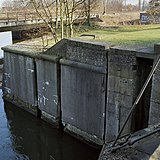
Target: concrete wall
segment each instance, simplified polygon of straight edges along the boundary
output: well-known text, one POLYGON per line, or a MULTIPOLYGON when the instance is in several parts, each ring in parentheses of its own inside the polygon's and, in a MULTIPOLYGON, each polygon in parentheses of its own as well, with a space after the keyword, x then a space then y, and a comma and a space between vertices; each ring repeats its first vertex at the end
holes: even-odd
MULTIPOLYGON (((153 76, 152 85, 152 91, 151 98, 150 107, 150 111, 149 124, 152 125, 156 124, 160 122, 160 64, 159 64, 156 71, 155 72, 153 76)), ((159 56, 160 52, 160 44, 157 44, 153 47, 155 48, 155 53, 158 55, 154 58, 156 59, 159 56)))
POLYGON ((62 117, 62 121, 65 127, 65 129, 84 138, 85 139, 98 144, 103 144, 104 139, 105 121, 105 112, 106 100, 105 102, 107 83, 107 53, 108 45, 102 43, 96 44, 89 42, 78 41, 74 41, 70 40, 67 44, 67 52, 65 59, 60 60, 61 64, 61 97, 62 117))
POLYGON ((5 51, 4 60, 4 64, 3 83, 3 95, 11 101, 18 104, 20 106, 28 108, 29 111, 33 113, 37 114, 37 107, 36 109, 37 104, 36 85, 35 69, 34 62, 34 58, 29 56, 23 55, 18 54, 14 52, 16 50, 12 49, 14 50, 7 50, 5 51))
MULTIPOLYGON (((115 48, 111 48, 109 52, 108 59, 108 94, 107 98, 106 119, 106 141, 112 140, 118 133, 123 124, 125 119, 129 112, 134 100, 135 92, 136 84, 135 86, 136 78, 136 53, 128 50, 121 49, 115 48)), ((131 119, 130 119, 123 133, 124 134, 129 133, 131 130, 131 119)))
MULTIPOLYGON (((64 39, 48 50, 44 53, 42 53, 36 49, 21 47, 14 45, 3 48, 5 52, 4 67, 3 93, 4 97, 12 102, 15 102, 17 105, 32 106, 27 108, 35 109, 42 112, 42 118, 57 125, 62 122, 66 131, 82 139, 101 145, 105 142, 111 141, 117 135, 125 120, 130 110, 132 105, 151 69, 152 62, 155 56, 154 51, 146 49, 137 51, 132 49, 113 47, 110 48, 110 44, 75 40, 73 39, 64 39)), ((160 96, 155 93, 155 89, 159 94, 160 85, 156 79, 159 79, 159 70, 157 70, 154 75, 153 80, 142 97, 135 111, 126 126, 123 134, 127 134, 131 132, 148 126, 148 118, 149 120, 149 124, 158 123, 159 119, 158 109, 160 96)), ((155 46, 155 50, 157 52, 157 46, 155 46)))
POLYGON ((59 88, 60 74, 58 62, 57 57, 56 57, 49 59, 47 59, 49 58, 44 56, 42 57, 41 55, 41 59, 37 59, 36 62, 37 78, 37 82, 38 106, 42 113, 42 118, 43 118, 48 121, 55 124, 56 125, 58 125, 60 121, 60 97, 59 88))

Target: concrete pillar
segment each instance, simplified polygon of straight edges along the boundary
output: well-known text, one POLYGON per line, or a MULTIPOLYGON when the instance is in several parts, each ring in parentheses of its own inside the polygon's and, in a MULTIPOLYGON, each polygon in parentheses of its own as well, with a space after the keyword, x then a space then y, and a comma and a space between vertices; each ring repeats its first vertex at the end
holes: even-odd
MULTIPOLYGON (((106 141, 110 141, 113 140, 118 133, 124 122, 131 108, 135 96, 136 76, 136 56, 135 52, 127 50, 128 49, 118 48, 111 48, 108 55, 108 91, 107 98, 106 119, 106 141)), ((126 134, 130 132, 131 130, 131 119, 130 119, 122 134, 126 134)))
POLYGON ((11 102, 23 108, 24 108, 30 112, 37 115, 38 114, 37 109, 36 80, 35 71, 36 73, 34 59, 36 56, 37 52, 33 50, 28 48, 22 47, 15 45, 11 45, 13 46, 8 46, 3 48, 4 52, 4 63, 3 84, 3 94, 4 98, 5 98, 11 102))
POLYGON ((46 54, 41 54, 37 60, 36 58, 37 77, 37 86, 38 102, 38 106, 41 111, 42 115, 42 119, 43 119, 57 126, 58 128, 60 121, 60 111, 61 113, 60 106, 60 72, 59 59, 58 57, 51 54, 48 54, 44 53, 46 54))
POLYGON ((60 60, 61 66, 61 96, 62 118, 62 122, 65 127, 65 130, 73 134, 78 135, 78 137, 86 140, 92 142, 102 145, 104 143, 105 125, 105 109, 106 105, 107 75, 107 51, 109 46, 107 44, 101 43, 92 42, 75 40, 69 39, 67 45, 67 51, 66 57, 60 60))

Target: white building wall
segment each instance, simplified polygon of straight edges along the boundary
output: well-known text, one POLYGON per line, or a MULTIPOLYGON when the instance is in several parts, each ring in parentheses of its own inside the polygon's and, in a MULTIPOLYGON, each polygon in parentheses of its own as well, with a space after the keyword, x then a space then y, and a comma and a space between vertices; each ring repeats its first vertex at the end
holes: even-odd
POLYGON ((0 55, 0 59, 3 58, 3 49, 2 51, 1 47, 3 47, 7 45, 11 45, 12 43, 12 32, 10 31, 6 31, 8 32, 0 32, 0 55))

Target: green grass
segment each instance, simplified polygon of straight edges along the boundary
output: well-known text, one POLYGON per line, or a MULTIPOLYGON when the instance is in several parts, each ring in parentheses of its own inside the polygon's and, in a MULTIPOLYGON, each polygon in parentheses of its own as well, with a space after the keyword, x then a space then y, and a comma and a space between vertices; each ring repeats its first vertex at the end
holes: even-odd
MULTIPOLYGON (((160 43, 160 24, 156 24, 158 25, 138 25, 110 27, 103 27, 97 26, 87 27, 89 26, 75 27, 74 30, 74 37, 77 38, 87 40, 97 41, 108 42, 114 45, 141 47, 154 47, 152 46, 156 43, 160 43), (81 37, 79 36, 83 34, 88 34, 95 35, 97 39, 93 40, 93 37, 81 37)), ((49 46, 51 46, 55 44, 55 43, 53 39, 52 39, 48 42, 49 46)), ((41 38, 37 39, 39 40, 35 40, 35 44, 37 44, 38 41, 39 46, 41 42, 41 38)), ((58 35, 59 41, 60 39, 60 32, 58 35)), ((33 40, 30 42, 33 43, 33 40)))
MULTIPOLYGON (((143 25, 129 26, 113 27, 109 28, 93 27, 85 27, 83 26, 78 33, 77 32, 75 36, 76 38, 80 37, 81 34, 91 34, 96 36, 96 39, 94 40, 98 41, 109 42, 116 45, 125 45, 132 46, 136 45, 143 46, 153 46, 153 44, 160 42, 160 25, 158 24, 156 25, 143 25)), ((92 38, 84 37, 80 39, 90 39, 92 38)))

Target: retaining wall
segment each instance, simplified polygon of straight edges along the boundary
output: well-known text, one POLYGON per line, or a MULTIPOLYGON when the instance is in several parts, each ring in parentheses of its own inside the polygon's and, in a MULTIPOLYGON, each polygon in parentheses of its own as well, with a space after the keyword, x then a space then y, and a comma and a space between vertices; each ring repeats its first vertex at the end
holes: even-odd
POLYGON ((19 46, 9 46, 5 49, 4 60, 3 83, 3 96, 14 103, 19 105, 20 107, 24 108, 30 112, 37 115, 38 114, 37 109, 37 93, 36 95, 37 90, 36 85, 35 66, 35 62, 34 58, 36 57, 36 53, 32 50, 27 49, 27 53, 24 47, 22 48, 19 46))

